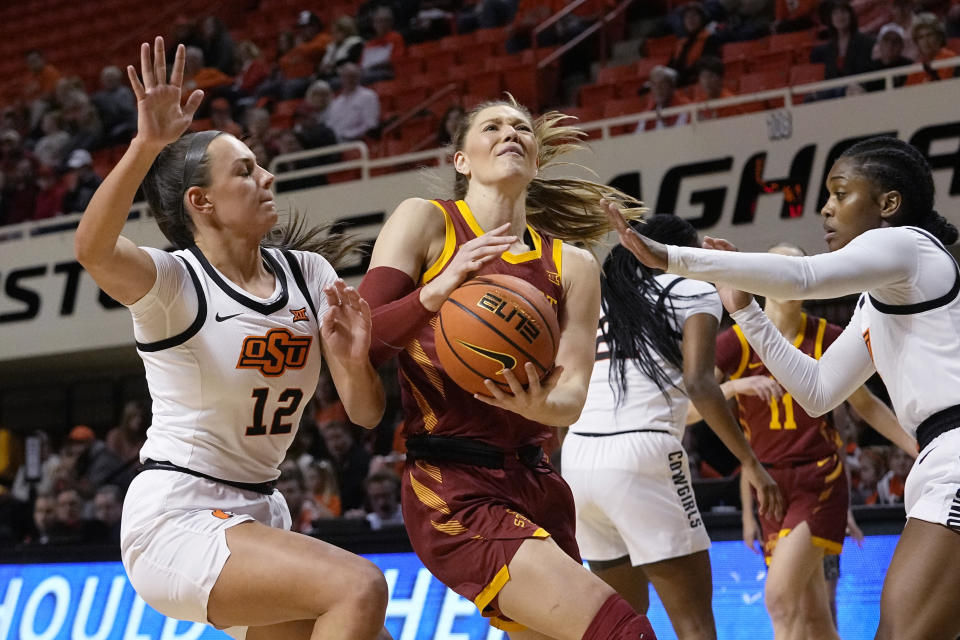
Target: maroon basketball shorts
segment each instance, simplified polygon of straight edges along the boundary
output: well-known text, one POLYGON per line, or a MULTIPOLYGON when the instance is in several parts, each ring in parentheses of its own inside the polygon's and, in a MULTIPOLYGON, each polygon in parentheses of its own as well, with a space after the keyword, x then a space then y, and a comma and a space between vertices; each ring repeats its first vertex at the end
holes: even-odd
POLYGON ((497 602, 498 593, 510 579, 508 565, 525 539, 550 537, 572 558, 581 563, 575 536, 575 511, 572 494, 566 483, 544 458, 534 470, 508 455, 503 469, 492 469, 473 465, 450 463, 431 464, 422 460, 407 463, 404 470, 402 488, 402 510, 409 537, 416 554, 433 575, 458 594, 474 602, 483 615, 491 618, 491 624, 506 631, 525 628, 503 616, 497 602))
POLYGON ((813 544, 824 549, 827 554, 840 554, 845 536, 849 496, 848 482, 842 462, 836 453, 822 459, 797 466, 767 467, 769 473, 777 483, 783 495, 785 503, 785 516, 778 521, 760 517, 763 539, 764 555, 768 562, 778 541, 803 522, 807 522, 811 532, 813 544))

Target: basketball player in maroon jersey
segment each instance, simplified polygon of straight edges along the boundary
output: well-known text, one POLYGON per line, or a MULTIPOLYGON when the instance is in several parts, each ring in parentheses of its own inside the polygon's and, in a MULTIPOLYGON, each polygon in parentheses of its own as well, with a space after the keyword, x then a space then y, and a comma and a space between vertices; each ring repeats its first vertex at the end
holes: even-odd
POLYGON ((376 361, 398 354, 408 454, 403 476, 403 514, 412 545, 427 568, 460 595, 473 601, 494 626, 507 630, 512 640, 606 640, 655 638, 648 622, 611 588, 583 567, 574 536, 575 514, 571 491, 545 458, 539 445, 550 436, 550 426, 567 426, 576 420, 583 406, 593 362, 600 293, 598 265, 589 253, 561 241, 601 239, 609 229, 598 199, 603 192, 630 201, 611 188, 584 180, 537 177, 557 156, 578 147, 576 130, 558 125, 563 117, 550 113, 535 122, 524 108, 509 101, 482 104, 464 116, 453 143, 457 201, 405 200, 389 218, 374 247, 370 269, 360 289, 374 311, 372 358, 376 361), (445 374, 434 349, 434 317, 444 300, 470 276, 496 273, 518 276, 540 289, 557 311, 561 331, 555 369, 541 381, 528 365, 529 387, 521 388, 512 372, 504 373, 513 394, 501 392, 488 380, 489 397, 477 397, 459 388, 445 374))
MULTIPOLYGON (((823 567, 824 555, 839 555, 846 536, 849 497, 848 482, 840 450, 842 442, 837 430, 822 417, 812 418, 787 393, 767 398, 757 395, 737 395, 740 421, 754 451, 782 490, 787 507, 780 521, 761 515, 759 533, 753 516, 751 493, 742 484, 744 540, 751 545, 758 534, 769 569, 765 590, 765 602, 777 638, 838 638, 830 608, 823 567)), ((802 311, 802 301, 766 300, 765 312, 795 347, 817 360, 843 329, 802 311)), ((772 376, 744 336, 737 324, 717 336, 716 366, 733 381, 746 376, 772 376)), ((847 400, 873 428, 902 447, 917 450, 912 438, 901 429, 893 412, 865 387, 861 387, 847 400)), ((805 255, 797 246, 781 243, 769 252, 793 256, 805 255)))

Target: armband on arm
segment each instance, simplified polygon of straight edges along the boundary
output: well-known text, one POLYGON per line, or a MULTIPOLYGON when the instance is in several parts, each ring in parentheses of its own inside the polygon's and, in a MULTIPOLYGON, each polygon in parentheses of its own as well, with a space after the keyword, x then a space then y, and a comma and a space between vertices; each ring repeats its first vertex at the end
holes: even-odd
POLYGON ((390 267, 375 267, 366 274, 359 287, 359 293, 371 307, 373 324, 370 351, 370 360, 374 366, 384 363, 398 354, 432 318, 435 314, 424 307, 420 300, 420 290, 406 272, 390 267))

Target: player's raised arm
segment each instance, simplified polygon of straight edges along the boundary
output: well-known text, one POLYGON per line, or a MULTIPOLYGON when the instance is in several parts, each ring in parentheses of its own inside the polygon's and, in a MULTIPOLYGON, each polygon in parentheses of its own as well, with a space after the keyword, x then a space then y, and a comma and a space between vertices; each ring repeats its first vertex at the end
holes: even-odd
POLYGON ((137 190, 156 158, 166 145, 180 137, 187 128, 202 99, 202 92, 194 91, 181 108, 181 89, 185 55, 183 45, 178 46, 169 82, 167 78, 163 39, 157 36, 152 52, 148 42, 140 45, 142 82, 131 65, 127 69, 138 107, 138 131, 125 154, 96 191, 80 222, 75 235, 75 252, 78 260, 107 294, 122 303, 133 303, 149 291, 156 278, 156 268, 152 259, 128 239, 120 235, 127 218, 137 190))

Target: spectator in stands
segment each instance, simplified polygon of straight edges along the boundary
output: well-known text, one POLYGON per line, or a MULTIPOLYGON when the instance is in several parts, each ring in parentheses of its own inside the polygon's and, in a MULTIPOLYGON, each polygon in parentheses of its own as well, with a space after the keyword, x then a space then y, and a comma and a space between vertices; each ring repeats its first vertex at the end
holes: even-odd
POLYGON ((327 122, 341 142, 361 139, 366 136, 372 134, 379 124, 380 112, 379 96, 372 90, 360 85, 360 68, 355 64, 348 62, 339 67, 341 90, 331 103, 327 122))
POLYGON ((888 464, 889 470, 877 483, 878 504, 902 504, 904 500, 904 493, 906 478, 915 460, 897 447, 891 447, 888 456, 888 464))
POLYGON ((480 0, 467 6, 457 15, 457 32, 461 34, 471 32, 477 29, 487 29, 507 26, 513 19, 517 9, 517 0, 480 0))
POLYGON ((243 132, 242 127, 233 119, 232 110, 230 103, 226 98, 218 97, 211 101, 210 106, 210 125, 212 129, 226 132, 238 138, 242 138, 243 132))
POLYGON ((81 89, 74 89, 67 94, 62 105, 62 120, 64 128, 71 136, 69 146, 71 150, 83 149, 92 150, 100 148, 104 141, 104 126, 88 95, 81 89))
POLYGON ((137 118, 136 99, 130 87, 124 82, 125 78, 119 67, 111 65, 103 68, 100 75, 100 89, 90 97, 103 124, 106 142, 108 146, 129 142, 136 130, 137 118))
POLYGON ((333 92, 329 84, 323 80, 315 80, 308 87, 303 102, 298 110, 302 115, 311 117, 317 124, 326 124, 329 114, 329 110, 333 97, 333 92))
POLYGON ((97 489, 104 484, 112 483, 124 486, 129 482, 129 476, 124 473, 124 464, 113 452, 109 450, 104 442, 96 438, 94 431, 86 425, 78 425, 72 428, 61 450, 61 465, 57 472, 58 478, 57 489, 61 490, 68 487, 75 489, 85 498, 92 499, 97 489))
POLYGON ((244 127, 245 141, 249 148, 255 152, 258 162, 262 166, 267 167, 272 157, 272 140, 279 132, 271 126, 270 114, 265 108, 250 108, 245 112, 244 121, 244 127))
POLYGON ((0 131, 0 170, 7 173, 12 171, 20 160, 25 157, 31 157, 22 146, 22 139, 19 133, 11 128, 0 131))
POLYGON ((819 0, 775 0, 775 21, 772 28, 775 33, 784 33, 802 31, 813 27, 819 0))
POLYGON ((33 511, 33 531, 25 538, 24 543, 32 545, 48 545, 51 541, 51 532, 56 522, 56 499, 53 494, 44 492, 39 494, 34 502, 33 511))
POLYGON ((827 25, 829 36, 828 42, 811 50, 810 60, 813 64, 825 64, 825 78, 829 79, 863 73, 871 70, 873 66, 871 55, 874 45, 873 38, 859 31, 856 13, 851 5, 845 1, 825 3, 823 9, 829 21, 827 25))
POLYGON ((918 15, 912 34, 918 48, 918 57, 916 61, 924 65, 924 70, 909 75, 906 81, 906 85, 914 85, 933 81, 937 81, 954 77, 956 70, 948 67, 935 70, 930 65, 933 61, 951 58, 958 54, 946 47, 946 36, 944 26, 940 19, 930 12, 918 15))
POLYGON ((378 530, 384 527, 403 525, 403 518, 400 506, 400 479, 390 470, 381 470, 369 476, 365 481, 365 485, 369 510, 364 516, 373 530, 378 530))
MULTIPOLYGON (((546 2, 539 0, 520 0, 516 10, 514 19, 508 28, 505 48, 507 52, 513 54, 530 47, 533 30, 540 24, 562 9, 567 4, 565 0, 553 0, 546 2)), ((570 40, 587 28, 588 23, 584 16, 578 15, 575 11, 567 14, 542 31, 538 34, 537 45, 543 47, 559 45, 570 40)))
POLYGON ((204 60, 209 67, 215 68, 228 76, 233 75, 236 51, 234 43, 222 21, 214 15, 204 17, 200 24, 196 43, 202 51, 204 60))
POLYGON ((66 165, 67 171, 65 178, 67 190, 64 196, 62 208, 65 213, 81 212, 85 210, 96 190, 102 182, 102 178, 95 172, 92 166, 92 158, 89 152, 84 149, 75 149, 69 156, 66 165))
POLYGON ((718 56, 720 52, 719 45, 710 28, 708 15, 702 3, 698 2, 691 2, 684 6, 682 13, 684 30, 685 35, 678 41, 668 65, 678 73, 678 86, 684 86, 692 84, 698 80, 698 72, 697 63, 703 56, 718 56))
POLYGON ((872 505, 878 503, 878 484, 880 477, 885 473, 884 458, 873 449, 864 449, 861 453, 859 471, 853 478, 851 493, 851 505, 872 505))
POLYGON ((51 544, 100 544, 108 542, 108 528, 103 523, 84 517, 85 502, 79 491, 73 488, 67 488, 60 491, 56 496, 55 519, 49 531, 51 544))
POLYGON ((304 479, 307 492, 313 499, 318 508, 319 517, 324 518, 339 517, 342 513, 342 507, 336 473, 331 463, 327 460, 312 460, 303 470, 304 479))
POLYGON ((179 44, 183 44, 185 47, 198 46, 200 42, 199 38, 197 21, 189 16, 181 13, 174 18, 171 36, 168 41, 170 45, 166 55, 168 68, 173 64, 175 52, 179 44))
POLYGON ((363 72, 363 82, 367 84, 394 77, 393 60, 403 55, 405 49, 405 45, 402 35, 394 29, 394 17, 393 10, 388 6, 380 6, 374 11, 373 18, 374 37, 365 42, 360 60, 360 65, 363 72))
POLYGON ((6 224, 16 224, 34 219, 38 189, 35 178, 34 164, 31 159, 24 157, 19 160, 12 171, 7 173, 3 197, 6 202, 6 224))
POLYGON ((954 2, 948 11, 945 17, 945 22, 946 34, 948 38, 960 38, 960 2, 954 2))
MULTIPOLYGON (((701 58, 698 64, 698 83, 694 89, 693 102, 700 102, 731 97, 736 95, 724 86, 724 65, 721 59, 713 56, 701 58)), ((721 118, 742 114, 744 111, 742 105, 734 105, 725 107, 705 107, 697 111, 697 120, 703 120, 721 118)))
POLYGON ((43 53, 33 48, 25 54, 27 72, 21 81, 21 99, 28 104, 30 111, 29 123, 31 130, 39 121, 40 117, 47 107, 47 103, 53 96, 57 83, 61 76, 60 72, 52 65, 47 62, 43 53))
MULTIPOLYGON (((905 43, 905 33, 899 25, 891 22, 882 27, 878 35, 877 46, 873 49, 876 53, 872 61, 873 65, 871 70, 876 71, 889 69, 913 64, 913 61, 903 55, 905 43)), ((877 80, 866 83, 865 87, 867 91, 876 91, 883 90, 885 84, 883 80, 877 80)), ((906 76, 895 76, 892 83, 892 87, 902 87, 906 81, 906 76)))
POLYGON ((451 33, 451 26, 455 18, 455 13, 461 4, 460 0, 421 0, 415 5, 416 9, 407 29, 403 33, 406 43, 418 43, 443 38, 451 33))
POLYGON ((657 111, 656 117, 640 123, 636 131, 652 130, 685 125, 689 122, 688 114, 684 113, 667 116, 661 116, 661 111, 668 108, 689 104, 688 100, 676 91, 677 87, 677 72, 669 67, 658 65, 651 70, 648 84, 649 94, 646 104, 642 107, 642 111, 657 111))
POLYGON ((205 62, 203 51, 198 47, 186 47, 183 87, 185 94, 197 89, 207 92, 209 99, 211 90, 215 90, 215 94, 222 95, 228 87, 233 84, 233 79, 215 67, 208 66, 205 62))
POLYGON ((280 475, 277 481, 277 488, 283 496, 290 512, 292 524, 290 530, 299 533, 308 534, 314 530, 314 522, 318 517, 318 507, 307 490, 302 471, 293 461, 288 460, 280 465, 280 475))
POLYGON ((34 218, 38 220, 50 218, 63 214, 64 197, 67 191, 67 185, 55 169, 41 164, 38 168, 36 178, 38 190, 36 200, 34 218))
MULTIPOLYGON (((889 13, 884 17, 888 20, 877 31, 881 31, 883 27, 890 25, 900 27, 903 34, 903 56, 912 60, 916 60, 918 53, 917 46, 912 37, 912 31, 916 23, 915 0, 889 0, 889 13)), ((873 56, 876 60, 880 55, 879 48, 879 35, 878 37, 878 46, 874 48, 873 56)), ((868 25, 865 30, 870 30, 868 25)))
POLYGON ((441 119, 437 137, 437 146, 446 146, 451 145, 461 120, 465 113, 464 109, 459 105, 455 104, 447 108, 441 119))
POLYGON ((112 544, 120 545, 120 527, 122 511, 123 496, 120 488, 112 484, 108 484, 99 488, 94 496, 93 507, 94 519, 103 524, 106 530, 106 540, 112 544))
POLYGON ((305 102, 298 107, 294 115, 292 131, 304 149, 311 149, 334 145, 337 143, 337 136, 325 122, 325 110, 321 112, 316 112, 305 102))
POLYGON ((43 116, 41 122, 41 128, 43 135, 36 143, 34 147, 34 156, 40 165, 53 168, 61 167, 69 149, 71 135, 62 128, 60 120, 60 111, 47 111, 43 116))
MULTIPOLYGON (((285 82, 295 79, 302 79, 311 75, 317 65, 321 63, 331 39, 330 35, 322 31, 322 23, 317 15, 309 11, 302 11, 298 14, 297 25, 297 30, 292 48, 282 54, 278 61, 281 73, 281 80, 285 82)), ((306 84, 297 84, 301 92, 306 84)))
POLYGON ((253 96, 262 83, 269 78, 271 71, 269 63, 265 60, 256 44, 249 40, 244 40, 237 45, 237 57, 235 65, 235 80, 234 89, 239 96, 248 97, 253 96))
POLYGON ((147 410, 143 404, 135 400, 130 400, 123 405, 119 424, 108 432, 105 441, 107 447, 117 458, 125 463, 132 463, 136 464, 139 460, 139 452, 146 439, 149 418, 147 410))
POLYGON ((339 68, 346 63, 359 63, 363 54, 364 46, 363 39, 359 37, 355 22, 350 16, 340 16, 333 24, 331 30, 333 39, 328 45, 317 72, 319 77, 335 81, 339 68))
MULTIPOLYGON (((30 435, 39 439, 40 447, 40 477, 34 488, 36 495, 49 494, 53 491, 54 474, 60 463, 59 457, 54 451, 50 443, 50 438, 46 431, 38 429, 30 435)), ((26 465, 21 465, 17 470, 12 486, 11 492, 16 499, 26 502, 31 501, 31 488, 26 476, 26 465)))
POLYGON ((341 505, 344 512, 362 507, 364 502, 364 481, 367 475, 369 466, 369 455, 356 441, 352 426, 347 422, 329 422, 320 428, 335 471, 340 492, 341 505))

